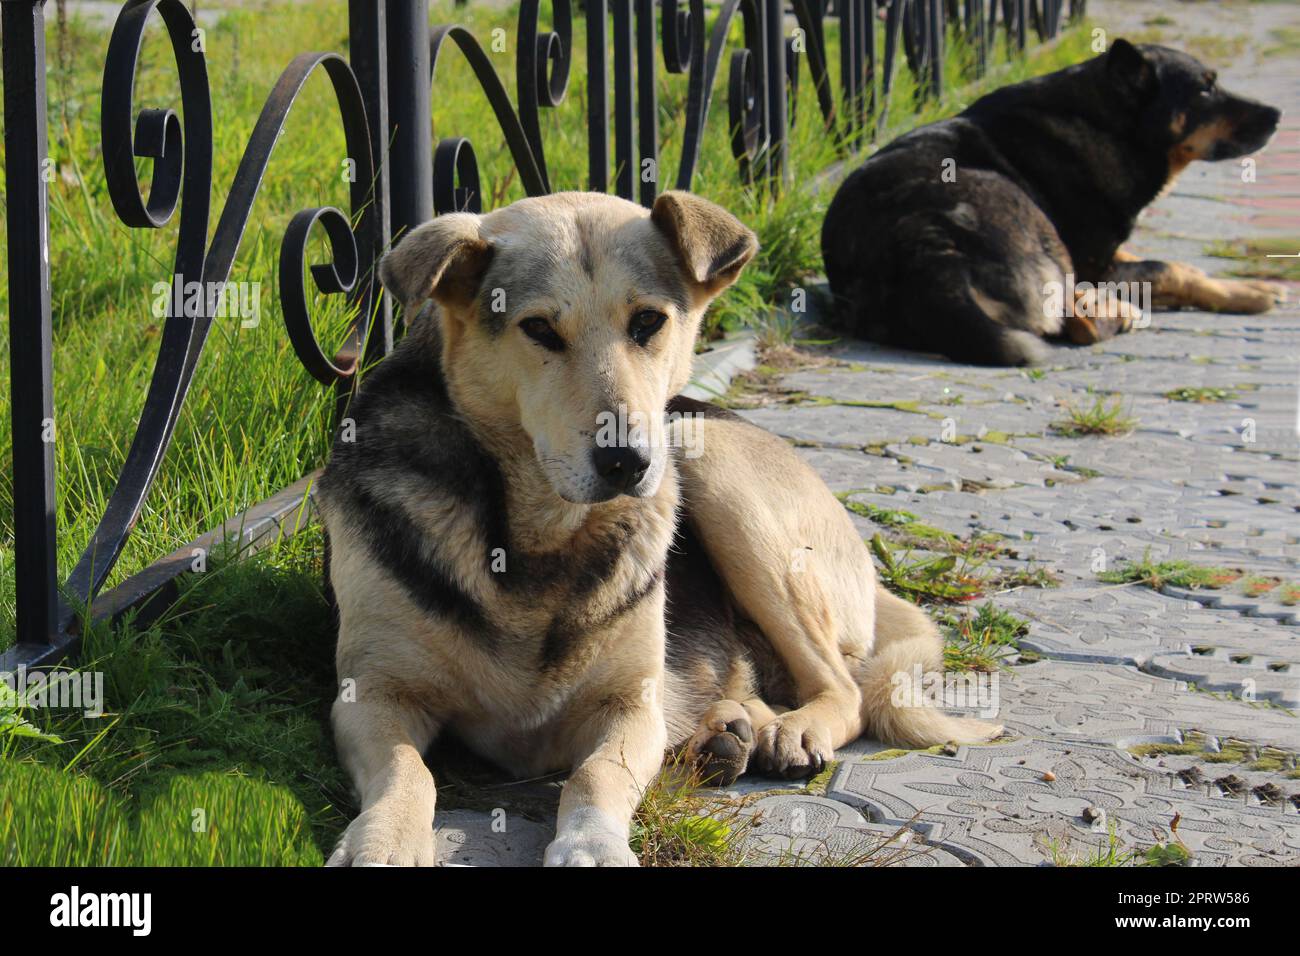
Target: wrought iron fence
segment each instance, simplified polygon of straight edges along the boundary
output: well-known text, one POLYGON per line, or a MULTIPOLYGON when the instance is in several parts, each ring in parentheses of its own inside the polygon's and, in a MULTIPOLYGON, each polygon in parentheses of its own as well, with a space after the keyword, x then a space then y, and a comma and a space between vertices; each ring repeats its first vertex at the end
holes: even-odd
MULTIPOLYGON (((438 213, 482 207, 473 145, 462 137, 431 142, 435 66, 454 46, 468 62, 495 116, 527 195, 551 191, 539 113, 565 98, 574 48, 571 0, 551 0, 551 27, 542 27, 540 0, 522 0, 518 17, 514 101, 477 37, 459 24, 430 25, 427 0, 348 0, 350 61, 335 53, 303 52, 287 66, 264 104, 208 243, 213 157, 212 103, 207 65, 191 14, 182 0, 126 0, 116 20, 103 69, 101 132, 106 182, 116 214, 131 229, 161 228, 180 210, 173 275, 199 278, 206 295, 196 309, 170 305, 138 426, 104 513, 71 573, 61 583, 57 572, 48 198, 45 0, 4 0, 2 8, 17 642, 0 659, 0 671, 51 664, 75 650, 85 614, 112 619, 133 608, 147 618, 170 604, 194 550, 234 537, 248 547, 281 532, 284 518, 300 515, 308 499, 310 475, 107 591, 103 590, 157 475, 217 311, 213 290, 227 279, 277 139, 305 81, 322 69, 332 84, 349 156, 357 164, 348 209, 307 208, 294 215, 281 241, 279 294, 289 339, 304 368, 345 403, 360 364, 393 348, 393 314, 372 267, 394 238, 438 213), (342 348, 330 357, 313 334, 302 278, 309 238, 319 224, 334 260, 309 268, 319 293, 345 295, 358 316, 342 348), (173 51, 183 114, 135 105, 133 96, 147 21, 160 16, 173 51), (147 200, 136 177, 137 157, 153 161, 147 200)), ((1044 39, 1055 36, 1065 19, 1064 0, 791 0, 725 0, 707 9, 704 0, 586 0, 588 186, 650 205, 658 190, 657 67, 689 77, 683 152, 673 186, 691 188, 719 73, 725 67, 728 123, 739 175, 761 189, 779 189, 786 167, 786 135, 801 74, 814 86, 822 124, 847 152, 885 116, 899 52, 923 89, 934 95, 943 89, 943 43, 950 27, 972 42, 980 72, 1000 28, 1006 43, 1023 48, 1031 30, 1044 39), (839 23, 839 71, 828 62, 825 21, 839 23), (884 18, 883 62, 878 66, 876 18, 884 18), (744 40, 734 46, 731 27, 739 16, 744 40)), ((1085 0, 1071 0, 1069 16, 1082 16, 1085 0)))

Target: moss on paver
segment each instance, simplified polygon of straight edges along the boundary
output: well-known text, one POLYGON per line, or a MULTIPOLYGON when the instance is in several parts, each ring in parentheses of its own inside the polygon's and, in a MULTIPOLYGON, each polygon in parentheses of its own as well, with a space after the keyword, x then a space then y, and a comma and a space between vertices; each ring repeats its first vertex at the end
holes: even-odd
POLYGON ((1119 568, 1098 573, 1099 580, 1109 583, 1130 583, 1144 585, 1156 591, 1171 586, 1193 589, 1231 590, 1249 597, 1260 599, 1265 598, 1285 606, 1294 606, 1300 602, 1300 584, 1276 576, 1247 575, 1239 569, 1208 565, 1197 565, 1186 560, 1152 561, 1148 552, 1140 562, 1123 562, 1119 568))
POLYGON ((917 749, 889 748, 860 758, 862 762, 871 762, 884 761, 906 756, 914 753, 934 755, 940 755, 943 751, 945 745, 935 745, 930 747, 917 749))
POLYGON ((903 547, 923 547, 929 550, 960 551, 966 549, 964 539, 952 533, 922 522, 915 514, 901 509, 890 509, 863 502, 852 500, 851 495, 860 493, 860 490, 836 493, 843 506, 852 513, 868 519, 890 531, 890 543, 903 547))
POLYGON ((1184 733, 1182 742, 1160 742, 1135 745, 1127 749, 1136 757, 1146 758, 1175 755, 1194 756, 1209 764, 1243 764, 1247 770, 1280 772, 1297 766, 1297 753, 1280 748, 1258 744, 1252 741, 1229 737, 1218 739, 1216 747, 1211 747, 1211 736, 1200 731, 1189 730, 1184 733))
POLYGON ((824 796, 827 792, 841 761, 833 760, 827 764, 823 770, 808 780, 804 788, 804 792, 811 795, 824 796))
POLYGON ((1230 275, 1243 277, 1295 281, 1300 281, 1300 258, 1295 257, 1300 253, 1300 237, 1272 237, 1244 240, 1222 240, 1208 244, 1205 248, 1206 255, 1233 260, 1235 264, 1225 271, 1230 275))
POLYGON ((1204 387, 1181 387, 1163 393, 1163 397, 1173 401, 1199 403, 1203 404, 1229 401, 1237 397, 1235 393, 1224 388, 1204 387))
POLYGON ((1138 757, 1150 757, 1175 754, 1184 755, 1197 755, 1206 753, 1203 742, 1166 743, 1161 742, 1137 745, 1129 748, 1129 752, 1138 757))
POLYGON ((1274 57, 1293 57, 1300 56, 1300 29, 1289 27, 1284 27, 1271 30, 1270 37, 1274 42, 1262 50, 1262 56, 1267 58, 1274 57))
POLYGON ((1240 579, 1243 573, 1226 567, 1196 565, 1184 560, 1153 562, 1148 551, 1140 562, 1126 561, 1114 570, 1103 571, 1098 574, 1099 580, 1110 583, 1133 583, 1142 584, 1157 590, 1167 585, 1192 588, 1222 588, 1240 579))
MULTIPOLYGON (((1013 554, 1012 542, 1000 535, 986 532, 976 532, 963 536, 923 522, 913 513, 905 510, 887 508, 853 499, 853 495, 867 493, 887 493, 880 489, 854 489, 835 493, 847 510, 882 527, 887 542, 892 548, 908 550, 913 549, 974 558, 988 558, 1013 554)), ((1003 587, 1041 586, 1048 587, 1056 585, 1055 577, 1045 569, 999 569, 997 571, 998 583, 1003 587)))

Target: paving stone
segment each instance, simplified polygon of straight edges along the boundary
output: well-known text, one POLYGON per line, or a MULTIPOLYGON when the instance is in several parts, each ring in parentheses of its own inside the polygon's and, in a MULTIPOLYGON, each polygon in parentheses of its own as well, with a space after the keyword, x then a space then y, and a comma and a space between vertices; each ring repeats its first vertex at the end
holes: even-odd
POLYGON ((949 471, 912 462, 902 462, 895 458, 858 451, 812 447, 796 447, 796 453, 817 471, 830 488, 837 493, 866 489, 880 489, 914 491, 924 488, 947 487, 955 490, 960 487, 960 477, 949 471))
POLYGON ((962 866, 966 861, 941 844, 928 844, 922 832, 907 827, 869 822, 856 810, 842 802, 809 795, 767 797, 754 803, 747 811, 758 819, 745 836, 745 849, 759 856, 767 865, 813 865, 854 861, 869 861, 875 865, 915 867, 962 866))
POLYGON ((1111 825, 1123 846, 1151 845, 1153 831, 1166 833, 1176 814, 1181 818, 1177 833, 1200 864, 1293 865, 1300 861, 1300 816, 1287 806, 1265 806, 1249 794, 1234 797, 1218 796, 1187 786, 1174 774, 1143 765, 1131 755, 1103 745, 1026 738, 1002 744, 960 748, 954 757, 915 753, 887 760, 852 760, 840 765, 827 795, 858 809, 872 821, 889 825, 927 826, 926 840, 976 865, 1034 865, 1050 861, 1049 840, 1080 856, 1106 845, 1111 825), (1090 807, 1104 812, 1095 822, 1084 818, 1090 807))
POLYGON ((1178 652, 1162 652, 1153 654, 1143 667, 1153 674, 1185 680, 1204 690, 1217 691, 1273 703, 1284 708, 1300 708, 1300 663, 1289 659, 1279 662, 1284 669, 1280 672, 1273 671, 1266 660, 1241 649, 1235 652, 1221 649, 1215 653, 1206 655, 1178 652))
POLYGON ((788 439, 846 448, 861 448, 868 445, 904 439, 913 435, 927 434, 934 430, 933 423, 925 415, 888 409, 841 406, 783 406, 741 410, 740 414, 761 427, 788 439))
POLYGON ((898 370, 870 373, 871 391, 863 395, 864 373, 837 366, 806 370, 782 378, 782 386, 835 400, 860 401, 914 402, 929 406, 938 406, 959 396, 964 400, 998 401, 1009 391, 992 380, 978 381, 966 378, 959 380, 946 376, 898 370))
POLYGON ((1188 690, 1186 684, 1117 664, 1074 663, 1056 659, 1012 668, 998 683, 999 706, 997 719, 1016 732, 1042 739, 1101 743, 1124 749, 1146 743, 1181 743, 1184 732, 1193 730, 1220 738, 1239 738, 1293 752, 1300 749, 1300 717, 1264 703, 1252 704, 1188 690))
MULTIPOLYGON (((1300 737, 1300 607, 1284 604, 1284 587, 1251 596, 1242 584, 1212 589, 1107 584, 1097 574, 1129 562, 1185 561, 1300 584, 1300 441, 1297 437, 1297 386, 1300 382, 1300 283, 1293 283, 1290 303, 1263 316, 1223 316, 1188 310, 1150 314, 1150 327, 1089 347, 1054 346, 1048 365, 1033 370, 982 368, 847 339, 835 348, 837 364, 791 373, 780 384, 815 400, 743 410, 740 414, 794 443, 799 456, 853 502, 911 512, 920 521, 960 536, 995 535, 1001 546, 992 567, 1050 569, 1061 581, 1057 589, 1021 588, 993 596, 994 604, 1030 622, 1020 648, 1043 658, 998 672, 997 715, 1012 736, 992 744, 897 756, 878 741, 858 740, 840 749, 838 767, 824 796, 787 790, 789 783, 748 776, 735 787, 757 819, 745 842, 756 863, 835 862, 873 850, 872 862, 911 866, 1037 865, 1106 850, 1112 829, 1124 851, 1141 850, 1174 821, 1196 865, 1300 865, 1300 780, 1292 778, 1300 737), (1113 394, 1136 426, 1128 436, 1064 437, 1052 424, 1113 394), (1166 395, 1182 388, 1223 389, 1222 401, 1177 402, 1166 395)), ((1214 274, 1234 264, 1206 254, 1211 242, 1259 235, 1295 235, 1300 153, 1300 65, 1259 54, 1290 13, 1284 4, 1237 5, 1228 19, 1214 5, 1158 0, 1094 0, 1088 11, 1112 36, 1140 30, 1154 13, 1167 13, 1170 37, 1244 35, 1251 42, 1231 63, 1216 63, 1227 86, 1284 108, 1284 130, 1257 160, 1257 180, 1243 183, 1238 163, 1194 164, 1144 216, 1128 248, 1139 255, 1187 261, 1214 274)), ((455 810, 438 816, 439 851, 445 860, 492 866, 539 861, 550 831, 511 814, 506 834, 493 833, 490 815, 455 810)), ((854 513, 864 538, 882 527, 854 513)))
POLYGON ((537 866, 541 864, 545 849, 554 836, 553 828, 513 814, 503 816, 468 810, 448 810, 435 813, 435 833, 438 864, 444 866, 507 867, 520 866, 537 866))
POLYGON ((1010 488, 1020 485, 1045 486, 1048 482, 1071 483, 1080 480, 1076 475, 1055 468, 1052 464, 1031 458, 1018 448, 994 442, 976 442, 959 444, 943 441, 932 441, 924 445, 892 443, 886 446, 886 453, 898 458, 912 461, 923 467, 938 469, 958 475, 963 486, 987 489, 994 488, 1010 488))

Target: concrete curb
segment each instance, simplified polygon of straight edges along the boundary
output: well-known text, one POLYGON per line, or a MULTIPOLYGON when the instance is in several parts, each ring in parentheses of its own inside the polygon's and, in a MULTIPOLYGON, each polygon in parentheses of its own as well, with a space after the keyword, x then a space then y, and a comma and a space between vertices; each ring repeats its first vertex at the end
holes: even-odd
POLYGON ((726 393, 732 380, 739 372, 751 370, 758 364, 757 353, 758 336, 754 330, 746 329, 726 336, 707 351, 696 355, 691 381, 681 394, 686 397, 702 401, 709 401, 726 393))

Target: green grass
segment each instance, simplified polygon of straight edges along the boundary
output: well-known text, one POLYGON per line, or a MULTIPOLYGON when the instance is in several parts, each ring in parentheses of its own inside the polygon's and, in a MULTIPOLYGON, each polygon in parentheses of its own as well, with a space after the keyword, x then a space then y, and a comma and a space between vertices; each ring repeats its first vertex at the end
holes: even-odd
POLYGON ((1247 278, 1258 278, 1288 281, 1300 281, 1300 258, 1295 258, 1300 252, 1300 237, 1270 237, 1248 240, 1220 241, 1209 244, 1205 249, 1207 255, 1233 260, 1234 265, 1226 270, 1227 274, 1247 278))
MULTIPOLYGON (((327 716, 334 690, 331 623, 321 592, 322 538, 314 529, 245 562, 213 560, 208 571, 181 581, 182 599, 171 612, 151 625, 92 626, 86 637, 83 668, 104 673, 108 713, 99 719, 50 710, 0 710, 0 854, 26 862, 314 863, 329 849, 354 808, 330 741, 327 716), (192 830, 195 809, 205 809, 209 830, 192 830)), ((316 74, 303 90, 274 152, 230 278, 261 285, 261 316, 255 328, 217 319, 156 481, 109 586, 320 466, 327 454, 331 397, 302 371, 284 333, 277 292, 279 239, 294 212, 315 205, 349 206, 340 166, 346 152, 328 79, 316 74)), ((130 444, 158 349, 162 323, 152 314, 154 283, 170 279, 178 219, 159 230, 129 230, 112 211, 100 155, 99 118, 102 66, 109 34, 74 17, 62 39, 50 27, 49 143, 56 174, 49 193, 57 433, 58 573, 65 578, 102 514, 130 444)), ((775 200, 740 184, 729 148, 725 69, 721 70, 694 188, 734 211, 757 232, 764 247, 750 269, 709 314, 709 334, 755 323, 821 267, 817 231, 833 182, 814 193, 810 179, 839 155, 824 128, 805 72, 789 144, 791 186, 775 200)), ((214 113, 213 226, 265 97, 289 59, 306 49, 347 51, 347 5, 317 1, 236 9, 205 35, 214 113)), ((524 195, 502 137, 468 66, 450 49, 434 79, 434 137, 467 136, 475 145, 488 209, 524 195)), ((577 17, 570 87, 563 105, 540 114, 553 188, 586 187, 584 21, 577 17)), ((14 639, 12 444, 9 415, 1 415, 0 440, 0 650, 14 639)), ((135 108, 181 108, 172 55, 156 17, 146 38, 135 87, 135 108)), ((962 109, 980 90, 920 103, 912 77, 900 68, 883 139, 962 109)), ((514 90, 515 11, 453 7, 449 1, 433 3, 433 22, 462 22, 481 38, 504 26, 510 49, 492 58, 507 89, 514 90)), ((683 142, 687 77, 660 75, 658 94, 662 183, 673 179, 683 142)), ((1089 56, 1087 31, 1075 31, 1045 54, 1011 65, 986 88, 1055 69, 1089 56)), ((309 296, 315 329, 327 352, 340 343, 351 318, 336 297, 309 296)), ((958 82, 969 53, 954 43, 948 50, 948 75, 958 82)), ((837 25, 828 21, 829 61, 838 63, 837 25)), ((312 262, 328 261, 328 247, 317 237, 312 262)), ((10 367, 0 362, 0 394, 8 394, 10 367)), ((8 312, 7 285, 0 284, 0 309, 8 312)), ((139 178, 147 184, 150 163, 139 160, 139 178)), ((993 66, 1006 55, 996 43, 993 66)))
POLYGON ((132 856, 121 800, 91 778, 63 773, 55 768, 29 762, 7 760, 0 778, 0 866, 65 866, 74 867, 128 865, 132 856))
POLYGON ((1158 590, 1167 585, 1196 589, 1233 589, 1242 594, 1257 598, 1268 597, 1286 606, 1293 606, 1300 602, 1300 584, 1269 576, 1247 576, 1238 570, 1224 567, 1196 565, 1184 560, 1153 562, 1147 553, 1139 562, 1126 562, 1116 569, 1098 574, 1100 580, 1112 583, 1139 583, 1158 590))
POLYGON ((1137 851, 1125 848, 1112 821, 1108 827, 1107 840, 1103 845, 1089 848, 1085 853, 1071 852, 1063 842, 1046 836, 1043 840, 1044 846, 1053 865, 1059 867, 1111 868, 1132 865, 1138 856, 1137 851))
POLYGON ((1227 389, 1212 387, 1182 387, 1163 393, 1164 398, 1175 401, 1205 404, 1229 401, 1237 397, 1236 393, 1227 389))
POLYGON ((1300 53, 1300 29, 1288 27, 1270 30, 1270 36, 1273 42, 1263 50, 1263 57, 1288 56, 1294 57, 1300 53))
POLYGON ((91 778, 33 762, 8 761, 0 781, 0 866, 72 866, 157 865, 180 866, 255 866, 322 865, 322 854, 312 843, 301 803, 286 789, 255 780, 216 773, 176 776, 131 820, 123 800, 91 778))
POLYGON ((970 671, 991 672, 1004 665, 1005 659, 1019 652, 1018 639, 1029 632, 1029 622, 995 606, 992 602, 985 602, 972 614, 968 613, 959 619, 949 615, 939 618, 949 633, 944 650, 944 670, 962 672, 970 671))
POLYGON ((1064 437, 1106 436, 1115 437, 1129 434, 1136 428, 1137 420, 1126 415, 1122 406, 1122 398, 1118 396, 1109 401, 1103 396, 1097 396, 1091 406, 1077 406, 1068 402, 1065 406, 1066 418, 1052 423, 1050 427, 1058 434, 1064 437))
POLYGON ((975 572, 980 565, 963 555, 949 554, 912 559, 909 551, 895 551, 878 532, 870 540, 870 547, 877 560, 879 573, 882 583, 893 592, 914 602, 941 604, 966 602, 977 598, 985 593, 987 582, 975 572))
MULTIPOLYGON (((0 720, 0 778, 9 779, 8 768, 34 760, 65 780, 64 787, 98 787, 128 817, 143 814, 130 828, 150 837, 142 847, 140 862, 245 861, 312 862, 333 844, 353 807, 328 734, 328 709, 334 690, 329 616, 321 591, 321 535, 313 529, 246 560, 210 563, 208 572, 183 579, 181 600, 152 627, 94 627, 86 637, 83 669, 103 673, 106 713, 100 718, 54 709, 8 710, 9 722, 0 720), (206 808, 209 843, 190 839, 189 820, 175 841, 165 835, 177 821, 170 810, 144 813, 146 807, 206 808), (261 842, 245 826, 266 828, 261 842), (208 793, 207 803, 187 795, 208 793)), ((29 811, 14 810, 16 821, 53 820, 39 804, 26 803, 29 811)), ((53 834, 34 828, 41 841, 56 842, 53 834)))
POLYGON ((1115 868, 1134 866, 1143 867, 1186 866, 1192 861, 1192 854, 1177 836, 1175 822, 1171 824, 1170 840, 1161 839, 1145 849, 1127 847, 1118 835, 1116 826, 1112 820, 1107 826, 1107 838, 1104 844, 1092 847, 1082 853, 1070 851, 1065 841, 1058 841, 1050 837, 1043 838, 1043 844, 1053 865, 1058 867, 1115 868))
POLYGON ((1101 572, 1098 576, 1100 580, 1111 583, 1140 583, 1157 590, 1167 585, 1192 588, 1220 588, 1239 580, 1241 573, 1227 568, 1197 565, 1183 560, 1154 562, 1147 553, 1140 562, 1125 562, 1117 569, 1101 572))

